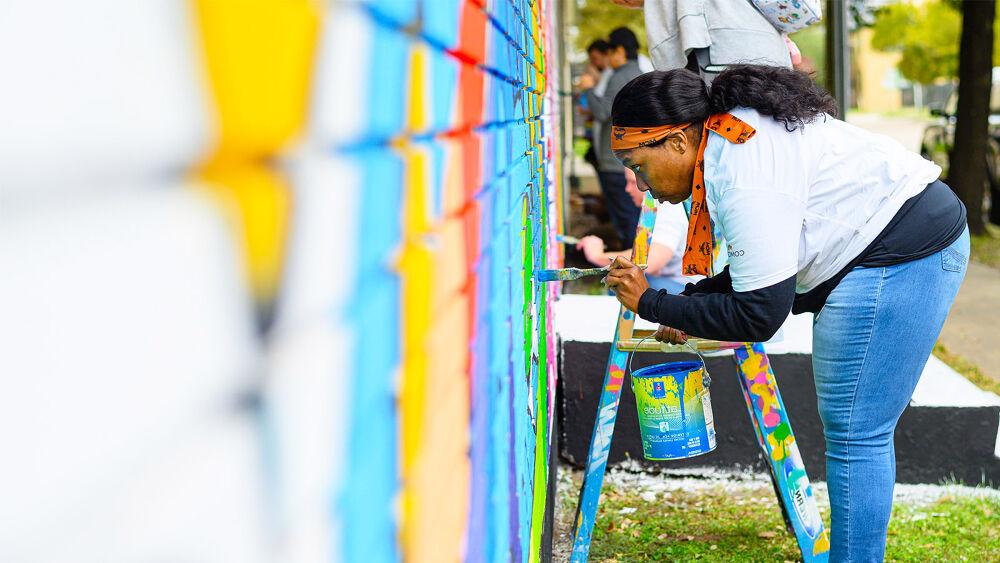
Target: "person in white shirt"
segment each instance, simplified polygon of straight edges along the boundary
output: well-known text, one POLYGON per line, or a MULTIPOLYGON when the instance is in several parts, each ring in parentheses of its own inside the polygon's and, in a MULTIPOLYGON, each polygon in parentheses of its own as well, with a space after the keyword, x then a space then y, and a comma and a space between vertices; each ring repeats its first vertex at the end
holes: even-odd
POLYGON ((682 69, 642 74, 620 90, 611 112, 612 150, 637 175, 640 189, 673 204, 691 198, 690 224, 682 267, 684 273, 711 275, 677 295, 651 289, 641 270, 623 258, 616 258, 606 282, 625 306, 648 320, 661 323, 657 339, 682 343, 688 334, 717 340, 765 342, 791 313, 814 312, 812 361, 820 416, 824 426, 831 511, 831 561, 882 561, 895 480, 894 429, 910 399, 963 278, 970 252, 965 208, 948 186, 938 180, 941 169, 887 137, 870 133, 834 118, 835 102, 804 74, 777 66, 733 66, 717 75, 710 89, 695 73, 682 69), (714 221, 726 239, 729 264, 723 272, 711 272, 714 221))
MULTIPOLYGON (((680 294, 688 283, 694 283, 700 280, 703 276, 684 276, 681 271, 681 257, 685 248, 688 225, 687 216, 682 205, 661 204, 657 206, 655 222, 645 270, 650 286, 655 289, 663 289, 672 294, 680 294)), ((618 257, 630 257, 631 249, 609 252, 605 251, 605 242, 599 237, 591 235, 581 239, 577 246, 584 254, 589 263, 601 267, 609 265, 618 257)), ((638 188, 634 171, 625 168, 626 190, 637 206, 642 204, 643 194, 638 188)))
POLYGON ((746 63, 791 68, 793 62, 792 47, 786 40, 748 0, 611 0, 624 8, 643 9, 647 42, 652 64, 658 71, 684 67, 696 72, 709 83, 728 65, 746 63))

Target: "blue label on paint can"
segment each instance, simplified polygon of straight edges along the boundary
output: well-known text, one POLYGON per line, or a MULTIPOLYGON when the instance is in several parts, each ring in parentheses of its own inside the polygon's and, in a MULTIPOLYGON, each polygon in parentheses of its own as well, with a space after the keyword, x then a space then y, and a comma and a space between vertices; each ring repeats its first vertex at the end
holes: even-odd
POLYGON ((632 374, 638 416, 644 457, 653 460, 683 459, 710 452, 716 448, 714 421, 707 389, 702 386, 703 365, 693 362, 674 362, 641 369, 632 374))

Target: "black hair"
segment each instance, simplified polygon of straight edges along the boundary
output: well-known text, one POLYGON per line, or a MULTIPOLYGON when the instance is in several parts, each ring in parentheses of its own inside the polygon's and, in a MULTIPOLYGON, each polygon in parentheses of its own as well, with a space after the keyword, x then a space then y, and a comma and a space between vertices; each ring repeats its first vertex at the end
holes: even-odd
POLYGON ((836 115, 837 110, 835 100, 804 73, 780 67, 756 65, 734 65, 719 74, 709 88, 697 74, 685 69, 678 69, 645 73, 626 84, 615 97, 610 118, 614 125, 632 127, 657 126, 690 122, 700 123, 710 115, 729 111, 737 107, 751 108, 782 123, 788 131, 793 131, 825 114, 836 115))
POLYGON ((626 27, 620 27, 615 29, 609 34, 608 41, 611 48, 624 47, 626 55, 628 60, 636 60, 638 57, 639 42, 636 36, 631 30, 626 27))
POLYGON ((607 53, 611 49, 611 45, 606 41, 602 39, 596 39, 589 44, 586 50, 588 54, 593 51, 597 51, 603 53, 607 53))

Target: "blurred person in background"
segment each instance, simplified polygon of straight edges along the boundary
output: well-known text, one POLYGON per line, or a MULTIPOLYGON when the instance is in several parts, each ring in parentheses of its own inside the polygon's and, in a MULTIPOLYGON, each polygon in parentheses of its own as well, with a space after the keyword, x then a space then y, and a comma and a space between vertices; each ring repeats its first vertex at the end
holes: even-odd
POLYGON ((791 41, 781 35, 748 0, 610 0, 615 4, 626 8, 643 9, 648 46, 653 65, 658 70, 685 68, 697 73, 709 84, 726 66, 739 63, 765 65, 792 68, 793 56, 798 56, 798 50, 791 41))
POLYGON ((608 82, 614 71, 609 62, 610 53, 612 48, 610 44, 603 39, 597 39, 590 44, 587 49, 589 65, 586 72, 592 79, 596 85, 592 88, 600 95, 604 95, 608 82))
MULTIPOLYGON (((603 95, 614 69, 609 64, 609 57, 611 46, 604 39, 597 39, 590 43, 587 48, 588 60, 589 64, 583 75, 586 79, 581 78, 581 84, 593 89, 599 95, 603 95)), ((583 159, 595 169, 595 173, 600 173, 594 139, 598 137, 600 132, 600 124, 594 120, 589 110, 585 96, 580 96, 579 100, 582 110, 587 117, 585 121, 585 139, 590 143, 583 159)))
POLYGON ((608 42, 611 47, 608 56, 608 64, 613 71, 603 92, 597 92, 597 82, 592 75, 584 74, 580 83, 587 106, 593 115, 595 128, 594 141, 597 158, 598 179, 615 232, 622 244, 626 244, 633 239, 641 208, 632 201, 625 189, 626 179, 621 163, 616 159, 611 149, 611 130, 609 125, 614 98, 627 83, 641 74, 638 62, 639 42, 634 33, 625 27, 614 29, 609 35, 608 42))
MULTIPOLYGON (((682 205, 664 203, 657 206, 656 219, 647 261, 646 276, 652 289, 662 289, 672 294, 678 294, 685 289, 686 284, 699 281, 703 277, 699 276, 688 277, 681 274, 681 262, 688 229, 688 219, 682 205)), ((591 264, 601 267, 609 265, 619 256, 626 258, 631 257, 631 248, 620 251, 607 252, 604 240, 597 236, 591 235, 581 239, 577 246, 591 264)), ((641 207, 643 193, 638 188, 634 172, 626 167, 625 172, 627 181, 626 190, 633 202, 641 207)))

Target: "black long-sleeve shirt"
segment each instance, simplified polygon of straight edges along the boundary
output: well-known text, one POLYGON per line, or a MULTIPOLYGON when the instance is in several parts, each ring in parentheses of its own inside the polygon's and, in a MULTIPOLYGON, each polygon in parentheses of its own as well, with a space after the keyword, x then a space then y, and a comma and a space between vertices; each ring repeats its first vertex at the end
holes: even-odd
POLYGON ((682 330, 691 335, 718 340, 760 342, 770 339, 777 331, 787 317, 795 297, 795 276, 768 287, 748 292, 733 292, 728 266, 721 274, 689 285, 681 295, 672 295, 663 290, 658 291, 649 289, 641 296, 638 308, 638 315, 645 319, 682 330))
POLYGON ((796 277, 792 276, 774 285, 746 292, 734 292, 728 266, 718 275, 688 285, 681 295, 647 289, 640 299, 637 313, 644 319, 682 330, 693 336, 718 340, 760 342, 771 339, 790 313, 817 312, 824 306, 827 298, 845 276, 856 267, 882 267, 920 259, 946 248, 961 236, 966 227, 966 210, 961 202, 946 184, 936 180, 919 194, 907 201, 873 242, 835 276, 805 294, 795 294, 796 277))

